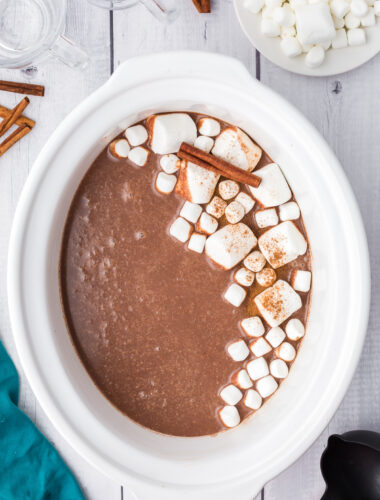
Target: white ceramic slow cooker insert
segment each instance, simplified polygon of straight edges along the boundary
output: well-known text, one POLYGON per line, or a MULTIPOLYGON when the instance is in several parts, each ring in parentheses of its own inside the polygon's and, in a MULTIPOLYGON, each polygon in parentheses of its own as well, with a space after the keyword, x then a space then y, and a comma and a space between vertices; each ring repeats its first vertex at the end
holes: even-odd
POLYGON ((10 245, 8 282, 10 311, 14 335, 22 365, 39 402, 55 426, 78 452, 96 467, 117 481, 126 485, 142 500, 251 500, 264 484, 296 460, 320 434, 337 408, 349 384, 359 358, 367 324, 369 301, 369 267, 366 240, 358 208, 340 165, 322 138, 303 116, 279 96, 255 80, 239 62, 222 56, 195 52, 184 52, 148 56, 130 60, 121 65, 109 81, 74 110, 55 131, 37 159, 24 189, 15 217, 10 245), (153 113, 174 110, 207 113, 241 127, 253 137, 282 168, 301 207, 313 255, 313 287, 309 323, 303 344, 287 379, 276 394, 252 417, 236 428, 212 437, 182 438, 161 435, 141 427, 117 411, 96 388, 76 355, 67 332, 59 299, 58 265, 62 231, 72 197, 85 172, 106 144, 123 129, 153 113))

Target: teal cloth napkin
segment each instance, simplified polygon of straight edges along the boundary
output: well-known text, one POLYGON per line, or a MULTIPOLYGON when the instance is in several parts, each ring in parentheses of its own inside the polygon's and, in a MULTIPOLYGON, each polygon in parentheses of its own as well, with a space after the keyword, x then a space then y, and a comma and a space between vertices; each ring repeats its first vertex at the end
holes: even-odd
POLYGON ((19 394, 19 381, 17 372, 13 363, 0 341, 0 500, 84 500, 84 497, 74 477, 55 449, 39 431, 32 422, 17 406, 19 394))

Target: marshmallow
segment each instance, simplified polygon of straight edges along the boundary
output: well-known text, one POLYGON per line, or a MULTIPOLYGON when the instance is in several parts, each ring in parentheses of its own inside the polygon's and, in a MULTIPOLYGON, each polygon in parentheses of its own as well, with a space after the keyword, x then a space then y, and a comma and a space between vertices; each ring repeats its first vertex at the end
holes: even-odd
POLYGON ((370 27, 375 25, 376 23, 374 9, 370 9, 368 13, 364 16, 361 19, 361 25, 364 27, 370 27))
POLYGON ((251 196, 243 192, 241 192, 236 196, 235 201, 239 202, 244 208, 245 210, 245 214, 248 214, 253 207, 255 203, 251 196))
POLYGON ((278 347, 283 341, 285 338, 285 334, 281 327, 274 327, 269 330, 265 337, 266 339, 271 345, 274 348, 278 347))
POLYGON ((188 245, 188 249, 198 253, 202 253, 203 252, 206 241, 206 235, 193 232, 191 236, 188 245))
POLYGON ((251 229, 243 223, 239 223, 234 225, 227 225, 217 231, 207 239, 205 250, 208 257, 225 270, 229 270, 242 261, 257 243, 257 239, 251 229))
POLYGON ((163 171, 167 173, 168 174, 172 174, 178 171, 180 165, 180 161, 176 155, 172 154, 168 154, 161 157, 160 161, 160 165, 163 171))
POLYGON ((374 13, 376 16, 380 16, 380 0, 376 0, 374 3, 374 13))
POLYGON ((243 286, 248 287, 252 285, 254 281, 255 276, 253 272, 243 267, 241 268, 235 272, 234 277, 235 281, 239 284, 243 286))
POLYGON ((229 200, 235 197, 239 192, 240 188, 238 183, 232 180, 225 180, 221 182, 220 182, 218 187, 220 196, 225 200, 229 200))
POLYGON ((276 269, 294 260, 299 256, 305 254, 307 249, 307 243, 304 237, 292 221, 286 221, 270 229, 260 236, 258 241, 260 250, 274 269, 276 269))
POLYGON ((228 287, 228 288, 224 295, 225 300, 226 300, 233 305, 233 306, 238 307, 242 304, 245 299, 247 294, 246 290, 239 285, 234 283, 228 287))
POLYGON ((219 175, 190 162, 185 161, 181 163, 181 167, 176 190, 177 194, 186 200, 195 203, 201 204, 208 203, 211 199, 215 190, 219 177, 219 175))
POLYGON ((148 150, 144 148, 139 146, 134 148, 129 152, 128 159, 134 163, 138 166, 143 166, 147 163, 149 154, 150 154, 148 150))
POLYGON ((304 45, 312 45, 334 39, 335 34, 335 30, 333 21, 331 15, 329 5, 322 3, 316 3, 296 7, 295 9, 297 32, 298 40, 304 45))
POLYGON ((238 202, 237 201, 233 201, 226 207, 225 211, 225 215, 228 222, 232 224, 236 224, 242 220, 245 214, 245 210, 243 206, 238 202))
POLYGON ((212 118, 201 118, 198 123, 198 129, 200 134, 204 136, 214 137, 220 134, 221 128, 220 123, 216 120, 212 118))
POLYGON ((294 360, 296 355, 296 353, 295 349, 291 344, 287 342, 283 342, 277 349, 276 347, 276 352, 277 356, 285 361, 289 362, 294 360))
POLYGON ((168 113, 170 114, 154 115, 148 118, 147 122, 150 138, 150 145, 153 152, 157 154, 163 154, 178 153, 182 141, 193 145, 197 135, 197 128, 192 118, 187 113, 168 113))
POLYGON ((302 302, 300 297, 286 281, 278 280, 273 286, 267 289, 255 297, 254 301, 263 317, 271 327, 275 327, 279 325, 288 318, 296 311, 302 307, 302 302))
POLYGON ((208 204, 206 208, 206 212, 218 219, 221 218, 224 214, 227 204, 224 200, 217 196, 214 196, 210 203, 208 204))
POLYGON ((196 225, 196 230, 201 233, 204 233, 208 235, 215 233, 217 229, 218 225, 218 221, 213 217, 209 214, 205 212, 203 212, 198 221, 196 225))
POLYGON ((319 44, 324 50, 325 51, 327 51, 331 46, 331 41, 325 41, 327 42, 323 42, 319 44))
POLYGON ((191 225, 184 219, 180 217, 178 217, 172 224, 169 231, 172 236, 181 242, 184 243, 188 240, 191 234, 193 229, 191 225))
POLYGON ((163 172, 160 172, 157 176, 155 184, 156 190, 163 194, 169 194, 173 191, 176 184, 177 180, 176 176, 167 174, 163 172))
POLYGON ((283 2, 283 0, 265 0, 265 5, 270 8, 273 8, 281 6, 283 2))
POLYGON ((286 378, 289 372, 288 366, 287 365, 284 361, 280 359, 275 359, 277 360, 273 360, 270 364, 270 372, 272 376, 278 379, 282 379, 286 378))
POLYGON ((290 0, 289 3, 292 9, 295 10, 296 7, 300 5, 306 5, 308 3, 307 0, 290 0))
POLYGON ((264 268, 266 261, 265 257, 263 255, 260 251, 256 250, 255 251, 249 254, 244 260, 244 265, 250 270, 254 272, 259 272, 264 268))
POLYGON ((286 334, 289 339, 294 341, 298 341, 299 340, 304 336, 305 332, 305 328, 301 321, 296 318, 294 318, 289 320, 285 328, 286 334))
POLYGON ((221 390, 220 395, 220 396, 224 401, 226 403, 233 406, 235 405, 242 399, 243 395, 241 391, 235 385, 231 384, 221 390))
POLYGON ((261 32, 265 35, 269 37, 276 37, 280 35, 280 26, 272 19, 267 19, 263 18, 261 21, 261 32))
POLYGON ((196 204, 186 201, 182 207, 180 212, 180 216, 181 216, 190 222, 195 224, 198 220, 202 212, 202 208, 200 205, 196 204))
POLYGON ((276 279, 276 272, 271 268, 264 268, 264 269, 256 274, 256 279, 258 284, 263 287, 268 287, 275 283, 276 279))
POLYGON ((286 27, 281 26, 281 38, 283 39, 292 38, 296 37, 296 30, 294 26, 286 27))
POLYGON ((272 8, 267 6, 265 7, 264 7, 261 13, 263 19, 272 19, 273 15, 274 8, 272 8))
POLYGON ((256 340, 251 342, 249 346, 251 351, 256 357, 260 357, 263 356, 268 353, 272 350, 272 348, 269 344, 263 337, 260 337, 256 340))
POLYGON ((211 149, 212 149, 214 144, 214 140, 212 138, 204 136, 198 136, 195 141, 194 144, 195 147, 207 153, 210 153, 211 149))
POLYGON ((110 153, 116 158, 121 159, 125 159, 127 158, 130 151, 130 147, 128 143, 125 139, 117 139, 110 143, 109 149, 110 153))
POLYGON ((255 317, 250 317, 242 320, 241 322, 241 326, 245 334, 250 337, 258 337, 262 336, 265 332, 265 329, 261 320, 259 316, 253 316, 255 317))
POLYGON ((257 14, 263 7, 265 3, 265 1, 263 0, 245 0, 244 3, 244 7, 251 12, 255 14, 257 14))
POLYGON ((332 13, 336 18, 341 19, 349 12, 350 8, 350 4, 345 0, 332 0, 330 7, 332 13))
POLYGON ((235 406, 226 406, 219 410, 219 416, 222 422, 226 427, 231 428, 236 427, 240 422, 240 416, 238 411, 235 406))
POLYGON ((227 348, 227 350, 229 354, 234 361, 241 361, 245 360, 248 356, 250 351, 249 350, 244 340, 239 340, 230 344, 227 348))
POLYGON ((262 399, 260 395, 257 391, 251 389, 247 391, 243 400, 244 404, 249 408, 254 410, 258 410, 261 407, 262 403, 262 399))
POLYGON ((262 398, 264 398, 268 397, 274 393, 277 389, 278 385, 274 378, 270 375, 267 376, 259 380, 256 384, 256 388, 257 390, 260 394, 262 398))
MULTIPOLYGON (((332 16, 333 20, 335 29, 338 30, 344 27, 345 23, 344 19, 340 19, 333 15, 332 16)), ((333 40, 335 40, 334 38, 333 40)))
POLYGON ((262 179, 262 180, 258 188, 255 188, 249 185, 249 188, 254 197, 265 207, 272 207, 280 205, 288 201, 292 196, 292 194, 285 178, 281 170, 277 164, 273 163, 267 165, 254 173, 262 179))
POLYGON ((363 0, 352 0, 350 5, 351 13, 355 16, 359 18, 361 18, 365 16, 368 12, 369 8, 367 2, 363 0))
POLYGON ((299 218, 300 216, 300 210, 297 203, 292 201, 289 202, 279 206, 279 212, 280 220, 282 221, 291 220, 295 220, 299 218))
POLYGON ((273 20, 282 27, 292 27, 295 23, 295 18, 294 14, 292 10, 288 4, 285 4, 281 7, 276 7, 274 10, 273 16, 273 20))
POLYGON ((288 37, 282 39, 280 45, 283 52, 286 56, 291 58, 296 57, 302 53, 302 49, 300 44, 296 37, 288 37))
POLYGON ((252 380, 250 378, 247 371, 244 369, 242 369, 234 375, 233 380, 236 385, 241 389, 248 389, 253 386, 252 380))
POLYGON ((217 138, 212 152, 215 156, 224 160, 241 169, 251 172, 256 166, 261 158, 262 152, 261 148, 254 143, 243 131, 236 127, 230 127, 223 130, 217 138))
POLYGON ((324 48, 320 45, 315 45, 317 46, 312 47, 309 52, 308 52, 306 57, 305 60, 306 65, 311 68, 315 68, 321 65, 323 62, 325 58, 325 52, 324 48))
POLYGON ((143 144, 147 141, 148 137, 148 134, 146 128, 142 125, 136 125, 126 129, 124 133, 128 141, 131 146, 138 146, 143 144))
POLYGON ((311 282, 311 271, 294 270, 292 273, 290 282, 294 289, 301 292, 307 292, 310 290, 311 282))
POLYGON ((345 16, 345 25, 347 29, 351 29, 358 28, 360 25, 360 19, 355 16, 350 12, 345 16))
POLYGON ((255 381, 269 374, 269 370, 268 365, 265 359, 266 358, 261 357, 256 359, 255 359, 247 363, 247 370, 251 379, 255 381))
POLYGON ((272 209, 268 209, 257 211, 255 215, 257 224, 259 228, 264 228, 269 226, 273 226, 278 224, 278 217, 275 208, 270 208, 272 209))

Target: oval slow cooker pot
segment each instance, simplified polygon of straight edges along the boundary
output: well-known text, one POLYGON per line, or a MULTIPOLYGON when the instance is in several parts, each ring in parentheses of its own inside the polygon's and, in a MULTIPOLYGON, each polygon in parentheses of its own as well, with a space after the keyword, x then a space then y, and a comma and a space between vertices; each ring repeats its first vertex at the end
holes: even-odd
POLYGON ((310 446, 326 426, 342 399, 357 365, 366 330, 369 305, 369 266, 366 239, 356 202, 340 165, 322 138, 303 116, 282 98, 251 77, 240 62, 218 55, 190 52, 153 55, 132 59, 121 65, 108 82, 77 107, 54 132, 37 159, 26 184, 15 216, 10 246, 8 283, 10 312, 15 340, 23 368, 41 405, 55 426, 75 449, 93 465, 120 483, 126 484, 141 500, 251 500, 264 484, 291 464, 310 446), (59 299, 58 266, 61 237, 66 215, 77 186, 94 159, 110 140, 128 126, 153 112, 184 110, 208 113, 241 127, 256 139, 282 168, 302 209, 313 255, 313 294, 307 333, 296 361, 281 388, 259 412, 236 428, 212 437, 182 438, 161 435, 141 427, 118 412, 96 388, 78 359, 67 333, 59 299))

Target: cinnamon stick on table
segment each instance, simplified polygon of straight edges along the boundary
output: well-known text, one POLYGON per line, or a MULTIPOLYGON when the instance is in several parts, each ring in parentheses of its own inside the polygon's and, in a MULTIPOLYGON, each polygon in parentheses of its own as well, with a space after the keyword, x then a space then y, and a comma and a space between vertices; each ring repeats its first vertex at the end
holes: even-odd
POLYGON ((210 4, 210 0, 193 0, 193 2, 199 13, 210 13, 211 11, 210 4))
MULTIPOLYGON (((31 119, 24 116, 20 116, 16 121, 16 125, 27 125, 31 128, 33 128, 35 124, 35 121, 31 120, 31 119)), ((12 111, 4 106, 0 105, 0 118, 7 118, 12 111)))
POLYGON ((22 114, 23 112, 30 102, 29 98, 25 97, 14 107, 6 118, 3 118, 2 122, 0 124, 0 137, 8 130, 11 128, 11 127, 17 120, 22 114))
POLYGON ((43 85, 38 85, 25 83, 13 82, 0 80, 0 90, 5 91, 23 94, 38 96, 43 97, 45 89, 43 85))
POLYGON ((31 130, 31 128, 27 125, 21 125, 1 143, 0 144, 0 156, 1 156, 23 137, 28 134, 31 130))

